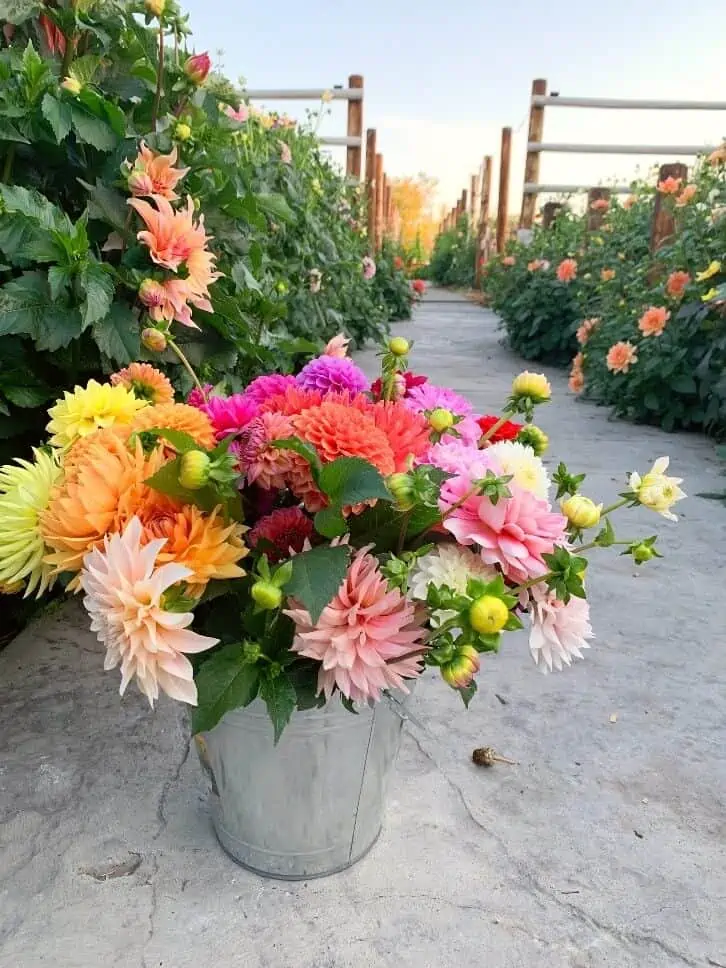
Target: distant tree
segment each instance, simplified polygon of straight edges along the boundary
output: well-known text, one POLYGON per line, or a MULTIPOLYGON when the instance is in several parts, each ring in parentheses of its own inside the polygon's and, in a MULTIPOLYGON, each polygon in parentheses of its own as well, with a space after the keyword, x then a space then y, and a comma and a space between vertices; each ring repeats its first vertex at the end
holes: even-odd
POLYGON ((438 180, 420 172, 417 176, 393 179, 391 184, 393 200, 400 217, 400 242, 405 249, 410 251, 413 258, 417 261, 425 261, 432 249, 437 227, 437 221, 433 210, 434 196, 438 180))

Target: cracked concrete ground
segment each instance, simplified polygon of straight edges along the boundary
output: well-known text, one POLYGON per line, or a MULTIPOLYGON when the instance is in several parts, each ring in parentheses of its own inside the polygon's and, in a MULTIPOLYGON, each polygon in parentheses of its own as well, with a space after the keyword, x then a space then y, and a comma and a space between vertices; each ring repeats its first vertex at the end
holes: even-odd
MULTIPOLYGON (((425 727, 407 726, 390 794, 385 832, 372 852, 354 868, 331 878, 295 884, 264 880, 236 866, 219 848, 209 825, 205 781, 189 743, 184 710, 167 700, 152 715, 138 694, 117 700, 118 674, 102 672, 102 654, 75 602, 27 630, 0 656, 0 720, 2 724, 0 811, 0 968, 483 968, 672 968, 726 965, 725 623, 722 604, 726 508, 692 495, 724 486, 710 443, 697 436, 671 435, 608 420, 606 412, 570 398, 562 372, 552 372, 556 400, 540 416, 554 443, 552 458, 590 471, 588 492, 603 500, 619 491, 624 473, 668 452, 690 495, 677 527, 636 511, 632 530, 661 530, 665 559, 635 573, 630 561, 601 553, 591 568, 591 598, 597 638, 585 661, 564 673, 543 678, 531 665, 524 635, 510 636, 502 654, 485 661, 479 693, 469 711, 428 672, 414 697, 413 712, 425 727), (519 764, 482 770, 470 763, 471 750, 489 744, 519 764)), ((481 410, 497 410, 520 363, 500 344, 494 315, 450 295, 434 292, 400 333, 416 339, 412 367, 469 395, 481 410)), ((372 351, 359 357, 371 373, 377 363, 372 351)))

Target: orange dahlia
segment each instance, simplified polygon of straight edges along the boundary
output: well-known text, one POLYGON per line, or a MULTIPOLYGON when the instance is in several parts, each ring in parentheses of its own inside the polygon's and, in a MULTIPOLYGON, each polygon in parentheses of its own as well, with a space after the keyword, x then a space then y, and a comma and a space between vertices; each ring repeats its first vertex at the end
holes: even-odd
POLYGON ((226 525, 218 509, 208 515, 193 505, 175 506, 173 502, 168 500, 150 504, 140 509, 139 516, 144 528, 144 542, 162 538, 167 539, 156 558, 159 564, 173 562, 191 570, 193 575, 187 579, 192 594, 200 594, 209 580, 238 578, 246 573, 237 563, 249 553, 242 539, 245 527, 235 522, 226 525))
POLYGON ((429 447, 431 429, 426 418, 421 414, 414 412, 402 402, 380 402, 373 407, 372 415, 377 427, 385 433, 393 453, 396 472, 409 469, 410 459, 421 456, 429 447))
POLYGON ((108 532, 120 532, 138 511, 162 497, 144 482, 162 466, 164 458, 160 448, 145 456, 140 439, 131 447, 115 432, 107 430, 91 435, 84 443, 83 449, 75 453, 60 483, 52 492, 48 508, 41 514, 41 530, 45 542, 52 550, 45 561, 55 567, 55 573, 80 571, 85 553, 101 543, 108 532))
POLYGON ((111 376, 110 381, 112 385, 121 385, 132 391, 137 398, 148 402, 153 405, 174 403, 174 391, 171 383, 166 376, 153 366, 147 363, 134 362, 111 376))
MULTIPOLYGON (((131 425, 132 431, 141 431, 157 428, 163 428, 181 431, 192 437, 200 447, 210 449, 215 446, 216 440, 212 424, 208 416, 197 408, 185 404, 175 403, 166 403, 147 407, 137 413, 131 425)), ((170 444, 165 444, 167 453, 174 452, 170 444)))

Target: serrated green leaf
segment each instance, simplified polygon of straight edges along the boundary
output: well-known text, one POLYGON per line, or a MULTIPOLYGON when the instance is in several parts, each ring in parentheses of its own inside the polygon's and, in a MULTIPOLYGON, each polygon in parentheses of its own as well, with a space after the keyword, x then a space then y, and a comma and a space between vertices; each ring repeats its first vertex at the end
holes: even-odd
POLYGON ((70 103, 61 100, 46 92, 41 103, 41 110, 43 115, 50 125, 56 139, 59 144, 65 139, 70 132, 72 121, 72 115, 70 103))
POLYGON ((58 350, 80 334, 80 316, 76 310, 59 306, 51 296, 47 275, 41 271, 24 272, 19 278, 11 280, 0 289, 0 336, 15 334, 29 336, 35 341, 38 349, 58 350))
POLYGON ((273 725, 275 746, 277 745, 284 729, 288 723, 297 704, 297 695, 293 685, 286 673, 282 672, 274 677, 267 677, 262 679, 259 692, 260 697, 266 704, 268 713, 273 725))
POLYGON ((325 545, 297 554, 292 560, 293 568, 292 576, 286 587, 286 593, 301 603, 309 613, 313 622, 317 622, 323 610, 336 594, 347 573, 350 551, 348 545, 329 546, 325 545))
POLYGON ((259 209, 271 216, 284 222, 291 222, 295 220, 295 214, 289 206, 286 200, 282 195, 274 193, 257 193, 256 200, 259 209))
POLYGON ((66 214, 38 191, 15 185, 0 185, 0 194, 3 202, 4 212, 24 217, 39 227, 49 232, 55 231, 65 234, 70 234, 74 227, 66 214))
POLYGON ((111 360, 119 364, 125 365, 136 360, 140 352, 139 324, 130 307, 124 303, 116 302, 111 306, 107 315, 93 326, 93 336, 101 352, 111 360))
POLYGON ((252 290, 262 294, 262 288, 249 269, 243 261, 239 260, 233 266, 231 272, 232 280, 239 291, 252 290))
POLYGON ((111 225, 119 232, 128 234, 126 227, 126 222, 129 209, 123 195, 99 181, 95 186, 79 179, 79 183, 88 191, 89 195, 87 208, 88 218, 103 221, 111 225))
POLYGON ((236 643, 224 647, 206 660, 202 665, 195 677, 198 693, 198 705, 194 710, 192 716, 192 732, 195 734, 213 729, 226 712, 249 705, 257 695, 259 684, 259 671, 258 667, 245 661, 241 645, 236 643))
POLYGON ((36 386, 35 385, 25 386, 14 385, 2 387, 2 392, 10 402, 21 408, 32 408, 40 406, 53 396, 52 392, 40 385, 36 386))
POLYGON ((105 119, 99 118, 75 102, 71 107, 73 128, 79 140, 102 152, 110 152, 115 148, 118 140, 117 136, 105 119))
POLYGON ((69 75, 80 82, 84 86, 93 82, 95 76, 102 62, 101 57, 91 54, 87 54, 74 59, 69 70, 69 75))
POLYGON ((391 500, 391 496, 379 471, 366 460, 356 457, 341 457, 322 466, 317 485, 329 497, 332 504, 338 506, 354 505, 372 499, 384 499, 391 500))
POLYGON ((8 142, 12 142, 24 144, 30 144, 30 142, 19 130, 15 125, 6 118, 0 118, 0 141, 8 142))
POLYGON ((51 266, 48 271, 48 282, 52 301, 57 301, 67 295, 68 289, 72 276, 68 268, 64 266, 51 266))
POLYGON ((115 293, 114 281, 102 264, 95 261, 89 260, 83 266, 79 275, 79 283, 85 297, 81 305, 81 313, 84 329, 93 324, 101 321, 106 317, 112 304, 115 293))

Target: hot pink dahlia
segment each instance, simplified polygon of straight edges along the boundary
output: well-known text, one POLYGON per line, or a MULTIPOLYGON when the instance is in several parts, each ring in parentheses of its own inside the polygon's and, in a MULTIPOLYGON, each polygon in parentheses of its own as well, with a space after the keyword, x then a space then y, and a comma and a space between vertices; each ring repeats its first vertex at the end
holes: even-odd
POLYGON ((212 384, 207 383, 203 385, 201 390, 197 385, 188 393, 186 400, 187 405, 192 406, 198 409, 203 409, 213 392, 214 388, 212 384))
POLYGON ((321 390, 325 393, 349 391, 354 394, 362 393, 369 387, 369 381, 363 372, 353 361, 346 357, 341 358, 324 355, 310 361, 297 376, 298 385, 305 389, 321 390))
POLYGON ((581 650, 589 647, 588 640, 594 637, 589 619, 589 606, 587 600, 572 596, 567 604, 559 600, 543 585, 534 585, 528 590, 529 596, 528 610, 531 623, 529 643, 532 656, 535 662, 545 672, 562 669, 564 665, 570 665, 574 657, 583 658, 581 650))
POLYGON ((204 406, 200 408, 210 419, 214 428, 216 439, 220 441, 231 434, 237 435, 241 433, 258 413, 258 405, 243 394, 235 394, 229 397, 211 397, 204 406))
POLYGON ((369 546, 358 551, 336 596, 323 611, 317 623, 313 624, 308 612, 303 607, 294 607, 285 612, 295 623, 297 629, 291 649, 299 654, 322 662, 318 677, 318 693, 323 692, 328 700, 337 687, 344 696, 356 702, 381 699, 381 690, 394 688, 408 693, 404 680, 417 677, 422 671, 420 655, 401 658, 421 646, 425 632, 412 604, 396 589, 389 589, 375 557, 368 553, 369 546))
POLYGON ((261 414, 253 419, 245 429, 244 437, 236 451, 240 465, 249 483, 256 483, 264 489, 275 489, 285 487, 286 477, 292 469, 296 454, 292 451, 271 446, 272 441, 288 438, 295 435, 291 418, 279 413, 270 412, 261 414))
POLYGON ((299 553, 304 549, 306 541, 311 539, 314 531, 312 520, 299 508, 283 508, 275 510, 259 520, 246 536, 247 542, 253 549, 260 545, 259 550, 267 555, 271 562, 275 563, 287 558, 294 552, 299 553))
POLYGON ((433 410, 440 408, 448 410, 458 416, 467 416, 473 412, 473 406, 468 400, 449 388, 441 387, 426 382, 417 386, 412 386, 406 397, 406 404, 418 412, 433 410))
MULTIPOLYGON (((483 562, 500 566, 506 578, 519 582, 544 574, 547 568, 541 555, 553 552, 554 545, 566 543, 565 529, 567 522, 563 515, 552 512, 548 503, 510 481, 508 485, 512 497, 500 500, 494 505, 488 497, 476 494, 466 498, 463 504, 444 518, 443 525, 461 545, 477 545, 483 562)), ((446 481, 442 486, 439 506, 443 513, 467 495, 471 488, 471 477, 459 476, 446 481)))
POLYGON ((284 393, 289 386, 296 384, 295 377, 290 375, 274 374, 262 375, 253 380, 246 388, 243 395, 252 400, 259 406, 270 397, 284 393))

